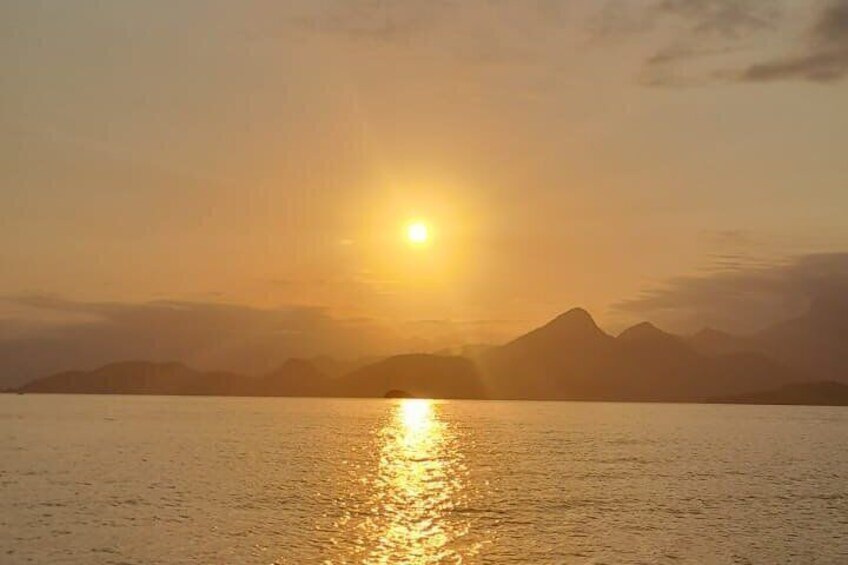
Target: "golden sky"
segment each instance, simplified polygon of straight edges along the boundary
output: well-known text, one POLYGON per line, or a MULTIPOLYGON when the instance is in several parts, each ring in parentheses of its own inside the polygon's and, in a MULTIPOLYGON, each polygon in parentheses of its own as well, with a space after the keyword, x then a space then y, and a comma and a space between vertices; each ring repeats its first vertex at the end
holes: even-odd
POLYGON ((488 1, 94 2, 35 2, 5 1, 0 9, 0 266, 0 296, 49 295, 75 301, 129 303, 170 300, 236 304, 257 308, 315 306, 338 318, 368 318, 391 324, 446 320, 468 329, 470 341, 514 334, 578 304, 616 324, 616 304, 670 279, 723 267, 767 263, 798 255, 846 250, 848 226, 848 3, 841 1, 488 1), (431 236, 426 246, 409 245, 403 231, 411 220, 426 221, 431 236))

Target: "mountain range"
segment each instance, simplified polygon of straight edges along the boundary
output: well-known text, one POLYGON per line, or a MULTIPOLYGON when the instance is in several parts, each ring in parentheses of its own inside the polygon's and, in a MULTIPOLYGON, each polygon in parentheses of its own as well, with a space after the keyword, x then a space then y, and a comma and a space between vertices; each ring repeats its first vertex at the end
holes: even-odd
POLYGON ((396 355, 354 368, 328 359, 290 359, 276 370, 258 377, 228 372, 199 372, 181 363, 123 362, 110 364, 92 371, 65 371, 33 381, 15 390, 22 392, 276 396, 303 396, 380 397, 386 394, 448 398, 493 398, 497 399, 698 402, 725 398, 732 402, 781 389, 785 401, 791 400, 792 383, 807 383, 804 399, 816 398, 810 387, 826 395, 833 387, 809 384, 818 380, 843 380, 848 376, 846 319, 833 315, 842 304, 815 303, 807 315, 775 326, 756 336, 742 338, 709 329, 692 336, 672 335, 644 321, 614 336, 601 330, 587 311, 577 307, 505 345, 470 349, 466 356, 427 354, 396 355))
POLYGON ((740 352, 758 352, 810 378, 843 381, 848 380, 848 297, 836 292, 820 294, 812 300, 808 311, 798 317, 780 322, 752 335, 739 337, 713 329, 705 329, 690 338, 689 342, 695 350, 705 354, 712 355, 740 352))
POLYGON ((791 405, 800 404, 809 405, 848 406, 848 384, 834 381, 808 382, 788 384, 775 389, 732 396, 712 398, 712 402, 730 404, 750 404, 791 405))
POLYGON ((716 395, 750 392, 801 379, 794 372, 781 366, 760 353, 724 353, 711 356, 698 352, 680 337, 664 332, 649 323, 638 324, 613 337, 600 329, 585 309, 572 309, 546 325, 486 354, 481 360, 484 370, 498 394, 511 398, 534 399, 609 400, 634 401, 695 401, 710 398, 716 395))

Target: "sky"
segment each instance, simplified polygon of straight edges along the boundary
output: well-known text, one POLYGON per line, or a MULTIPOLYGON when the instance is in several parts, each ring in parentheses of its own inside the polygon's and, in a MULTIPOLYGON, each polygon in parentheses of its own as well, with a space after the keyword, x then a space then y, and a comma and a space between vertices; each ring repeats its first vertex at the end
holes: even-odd
MULTIPOLYGON (((284 334, 282 350, 298 353, 369 352, 504 340, 577 305, 587 308, 608 328, 652 317, 680 332, 714 321, 747 332, 803 306, 797 272, 829 265, 843 278, 848 229, 848 0, 649 0, 641 1, 555 0, 348 0, 125 2, 7 0, 0 13, 0 340, 44 339, 104 330, 121 319, 131 334, 143 331, 126 320, 156 320, 143 335, 170 335, 175 315, 180 328, 232 327, 264 336, 284 334), (756 314, 710 315, 710 303, 692 291, 761 277, 787 276, 756 314), (402 237, 405 224, 414 219, 427 221, 432 237, 425 246, 412 246, 402 237), (317 323, 323 333, 302 345, 317 323)), ((192 348, 184 343, 167 355, 183 355, 192 348)))

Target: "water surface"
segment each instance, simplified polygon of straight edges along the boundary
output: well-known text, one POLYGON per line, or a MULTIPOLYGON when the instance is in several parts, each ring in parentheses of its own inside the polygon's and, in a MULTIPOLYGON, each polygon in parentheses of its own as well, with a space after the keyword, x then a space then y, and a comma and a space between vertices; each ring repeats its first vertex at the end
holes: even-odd
POLYGON ((0 563, 232 563, 236 564, 375 563, 848 563, 848 410, 843 408, 586 403, 142 397, 47 395, 0 395, 0 563))

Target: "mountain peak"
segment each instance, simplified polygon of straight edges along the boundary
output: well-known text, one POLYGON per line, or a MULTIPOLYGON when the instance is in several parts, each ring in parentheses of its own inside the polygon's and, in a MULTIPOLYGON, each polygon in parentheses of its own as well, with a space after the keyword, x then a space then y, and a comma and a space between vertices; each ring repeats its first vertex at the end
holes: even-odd
POLYGON ((573 308, 558 316, 544 325, 521 336, 504 346, 508 349, 523 349, 527 348, 536 349, 558 348, 565 344, 572 343, 587 343, 597 340, 612 339, 600 329, 587 311, 581 308, 573 308))
POLYGON ((545 327, 565 327, 579 329, 589 328, 594 329, 598 329, 597 325, 589 312, 583 308, 575 307, 558 316, 549 322, 545 327))
POLYGON ((721 339, 732 338, 733 336, 727 332, 722 330, 717 329, 709 326, 705 326, 694 334, 692 336, 693 339, 721 339))
POLYGON ((533 341, 541 340, 547 342, 562 343, 563 340, 581 340, 610 337, 599 328, 590 314, 584 308, 573 308, 558 316, 546 324, 515 340, 516 342, 525 341, 529 339, 533 341))
POLYGON ((670 337, 672 335, 661 330, 651 323, 646 321, 645 321, 628 328, 619 334, 618 338, 624 341, 628 341, 650 339, 670 337))

